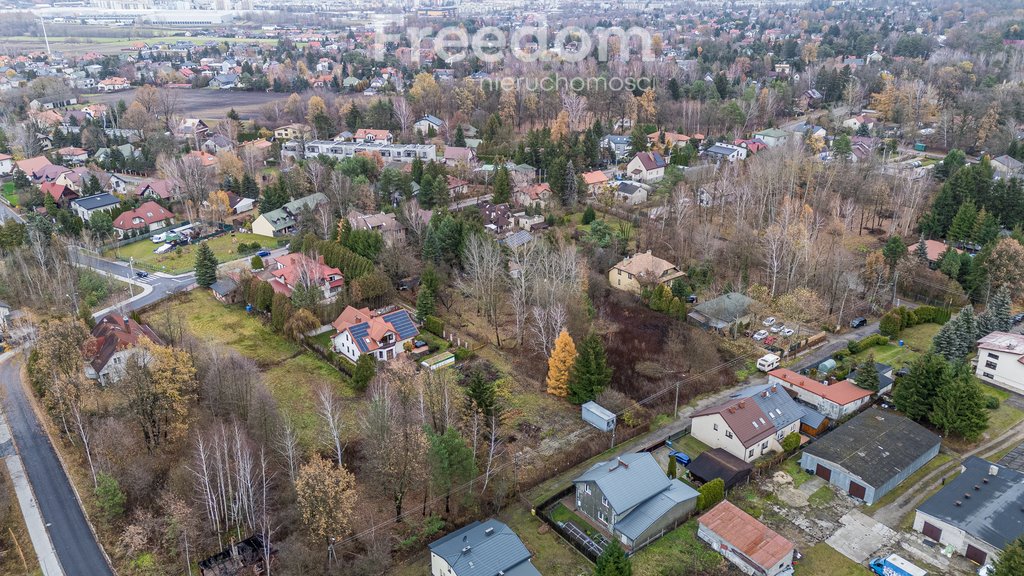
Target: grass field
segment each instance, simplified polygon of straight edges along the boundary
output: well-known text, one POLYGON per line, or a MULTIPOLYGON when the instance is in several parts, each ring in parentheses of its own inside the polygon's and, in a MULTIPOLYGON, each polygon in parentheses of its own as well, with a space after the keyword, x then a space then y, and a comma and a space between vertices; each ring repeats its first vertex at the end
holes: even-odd
POLYGON ((875 361, 887 364, 897 369, 913 362, 916 358, 930 349, 932 340, 941 327, 937 324, 928 323, 908 328, 902 331, 898 339, 904 340, 904 346, 900 346, 896 343, 873 347, 852 356, 859 363, 869 356, 873 356, 875 361))
MULTIPOLYGON (((352 398, 356 393, 338 371, 312 354, 273 331, 256 316, 248 314, 240 307, 221 304, 206 291, 188 293, 184 297, 166 302, 146 316, 146 321, 159 328, 165 314, 182 319, 188 331, 204 342, 228 347, 255 361, 261 369, 265 383, 276 400, 284 416, 294 422, 304 447, 312 447, 319 425, 315 412, 313 390, 320 385, 330 385, 342 398, 352 398)), ((355 423, 361 403, 345 401, 346 421, 355 423)))
POLYGON ((825 484, 818 489, 808 497, 809 504, 814 507, 821 507, 828 504, 833 501, 835 497, 835 493, 830 484, 825 484))
POLYGON ((697 537, 697 519, 693 518, 640 551, 633 558, 633 576, 660 576, 666 566, 683 567, 690 571, 677 573, 699 574, 712 572, 727 561, 725 559, 697 537))
POLYGON ((794 487, 799 487, 804 483, 813 477, 800 468, 798 455, 794 455, 783 462, 783 470, 789 474, 792 478, 794 483, 794 487))
MULTIPOLYGON (((211 36, 168 36, 98 37, 83 35, 66 35, 64 36, 49 36, 50 49, 72 54, 77 53, 94 52, 109 54, 132 48, 137 43, 155 44, 174 43, 180 41, 191 41, 197 46, 201 46, 207 42, 217 42, 244 43, 255 42, 272 46, 277 44, 278 39, 252 39, 211 36)), ((43 38, 35 36, 9 36, 0 38, 6 46, 22 50, 46 50, 46 43, 43 38)))
POLYGON ((2 190, 2 194, 12 205, 17 206, 17 196, 14 191, 14 182, 3 183, 2 190))
POLYGON ((800 576, 866 576, 872 573, 866 567, 859 565, 840 553, 823 541, 808 549, 802 550, 803 558, 795 565, 795 575, 800 576))
MULTIPOLYGON (((183 246, 163 255, 158 255, 153 252, 159 245, 148 239, 143 239, 137 242, 106 252, 103 256, 112 257, 125 261, 133 257, 136 269, 164 272, 170 274, 179 274, 188 272, 194 269, 194 255, 197 245, 183 246)), ((276 240, 262 236, 251 234, 234 233, 220 236, 207 241, 220 262, 250 257, 252 253, 238 254, 237 244, 258 242, 265 247, 276 245, 276 240)))

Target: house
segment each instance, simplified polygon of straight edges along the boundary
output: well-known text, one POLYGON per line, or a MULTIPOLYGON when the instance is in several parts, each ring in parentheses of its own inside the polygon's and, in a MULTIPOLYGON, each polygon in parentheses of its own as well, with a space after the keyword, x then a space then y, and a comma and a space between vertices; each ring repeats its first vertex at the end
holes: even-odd
POLYGON ((939 492, 924 502, 916 509, 913 528, 926 538, 939 544, 941 548, 950 549, 981 565, 991 564, 1005 547, 1024 534, 1024 473, 1005 466, 997 465, 976 456, 971 456, 962 462, 959 476, 946 482, 939 492))
POLYGON ((664 177, 664 173, 667 163, 662 155, 657 152, 639 152, 627 165, 626 172, 632 180, 649 183, 659 181, 664 177))
POLYGON ((726 500, 721 502, 701 516, 698 523, 697 536, 709 544, 744 573, 753 576, 790 576, 793 572, 794 544, 769 528, 730 502, 726 500))
POLYGON ((589 195, 594 196, 598 195, 608 183, 609 177, 602 170, 596 170, 594 171, 586 172, 581 175, 587 187, 589 195))
POLYGON ((40 185, 44 183, 49 182, 60 184, 76 189, 78 184, 71 178, 73 174, 71 170, 61 165, 48 164, 30 175, 33 182, 40 185))
POLYGON ((991 165, 996 174, 1004 178, 1012 177, 1021 175, 1024 170, 1024 163, 1014 158, 1007 155, 1003 155, 991 160, 991 165))
POLYGON ((163 179, 154 179, 150 180, 144 180, 137 185, 135 192, 136 196, 153 198, 165 200, 170 200, 175 194, 175 185, 171 180, 163 179))
POLYGON ((432 129, 435 134, 440 132, 444 124, 443 121, 435 116, 427 114, 413 124, 414 130, 420 134, 426 136, 430 134, 432 129))
POLYGON ((702 152, 702 155, 713 161, 720 161, 725 160, 731 162, 738 160, 742 160, 746 159, 748 150, 744 147, 725 143, 717 143, 702 152))
POLYGON ((173 214, 154 201, 146 201, 136 209, 123 212, 114 220, 113 227, 118 232, 119 239, 153 231, 169 226, 173 221, 173 214))
MULTIPOLYGON (((199 561, 200 576, 258 576, 269 572, 265 566, 267 551, 262 537, 258 534, 239 542, 233 543, 219 553, 199 561)), ((272 565, 277 553, 277 549, 270 549, 269 554, 272 565)))
POLYGON ((647 141, 649 146, 664 143, 666 153, 669 153, 675 147, 683 147, 689 142, 690 137, 683 134, 671 132, 654 132, 647 135, 647 141))
POLYGON ((348 222, 353 230, 369 230, 377 232, 381 235, 386 245, 393 247, 401 247, 406 245, 405 229, 398 221, 394 214, 381 212, 376 214, 365 214, 353 209, 346 216, 348 222))
POLYGON ((284 236, 292 233, 295 228, 297 217, 301 210, 308 207, 315 209, 318 205, 327 203, 327 197, 322 193, 315 193, 310 195, 287 203, 278 209, 261 215, 254 220, 251 231, 255 234, 270 237, 284 236))
POLYGON ((431 576, 492 576, 496 575, 519 576, 540 576, 540 572, 532 565, 530 552, 512 529, 498 520, 489 519, 482 522, 476 521, 433 542, 428 547, 431 554, 431 576))
POLYGON ((307 140, 312 139, 313 135, 312 128, 305 124, 297 123, 293 123, 279 127, 274 130, 274 138, 281 141, 292 140, 307 140))
POLYGON ((630 206, 642 204, 648 200, 648 187, 640 182, 624 181, 616 181, 613 186, 615 197, 616 200, 630 206))
POLYGON ((386 144, 393 144, 393 136, 390 131, 386 130, 359 128, 353 136, 353 140, 358 142, 369 143, 380 142, 386 144))
POLYGON ((82 148, 69 146, 58 149, 57 153, 61 158, 62 161, 73 164, 80 164, 85 162, 88 158, 88 152, 82 148))
POLYGON ((219 301, 226 304, 233 304, 237 302, 239 298, 239 286, 235 279, 228 277, 218 278, 210 287, 215 298, 219 301))
POLYGON ((826 137, 827 133, 823 127, 807 123, 805 120, 789 128, 790 132, 802 139, 820 138, 824 139, 826 137))
POLYGON ((758 139, 769 147, 779 146, 785 144, 789 136, 789 132, 775 128, 770 128, 754 133, 753 138, 758 139))
POLYGON ((750 308, 753 302, 750 298, 743 294, 735 292, 731 292, 697 305, 687 316, 690 322, 706 330, 714 330, 723 334, 729 332, 735 334, 741 327, 749 324, 751 320, 750 308))
POLYGON ((398 162, 411 163, 417 158, 426 163, 437 159, 437 146, 430 144, 389 144, 382 142, 343 142, 331 140, 314 140, 302 146, 297 142, 291 141, 282 144, 282 158, 310 158, 323 155, 340 160, 353 157, 358 154, 363 155, 379 154, 385 162, 398 162))
POLYGON ((823 99, 823 95, 817 90, 812 88, 806 91, 801 95, 800 99, 805 109, 806 108, 812 108, 820 104, 823 99))
POLYGON ((655 256, 649 250, 625 258, 610 269, 608 275, 610 285, 614 288, 639 294, 644 287, 659 284, 671 285, 672 281, 686 275, 673 264, 655 256))
POLYGON ((1024 335, 1001 332, 993 332, 978 340, 977 366, 975 370, 976 376, 984 381, 1019 394, 1024 394, 1024 335))
POLYGON ((626 549, 634 552, 685 521, 695 509, 698 492, 677 479, 669 479, 652 454, 647 452, 620 455, 614 460, 597 463, 574 480, 576 511, 589 518, 623 544, 626 549))
POLYGON ((202 143, 202 150, 207 153, 215 155, 223 152, 227 152, 233 150, 234 146, 230 139, 221 134, 214 134, 202 143))
MULTIPOLYGON (((931 267, 936 267, 947 250, 951 248, 958 253, 964 252, 957 248, 949 246, 943 242, 929 239, 925 241, 926 257, 931 267)), ((916 256, 919 243, 913 243, 908 246, 908 253, 912 256, 916 256)))
POLYGON ((752 470, 752 465, 734 456, 722 448, 713 448, 702 453, 698 456, 687 466, 687 470, 691 476, 701 483, 706 483, 718 478, 723 480, 726 490, 742 482, 747 481, 752 470))
POLYGON ((379 361, 391 360, 405 352, 407 343, 411 348, 412 340, 420 334, 409 312, 403 309, 380 313, 364 308, 358 309, 348 305, 332 324, 338 333, 332 338, 332 349, 355 363, 364 354, 369 354, 379 361))
POLYGON ((164 345, 159 337, 146 325, 141 325, 128 317, 112 312, 101 319, 92 330, 90 337, 84 345, 85 371, 86 377, 96 380, 105 385, 115 382, 123 373, 127 360, 140 347, 140 338, 145 338, 158 345, 164 345))
POLYGON ((213 88, 224 89, 232 89, 238 84, 239 74, 229 73, 215 75, 209 83, 209 86, 213 88))
POLYGON ((467 181, 449 175, 447 176, 448 192, 450 198, 458 198, 466 195, 469 189, 469 185, 467 181))
POLYGON ((804 448, 800 461, 801 468, 828 481, 853 497, 861 500, 869 505, 873 504, 937 455, 940 445, 940 437, 902 415, 872 407, 855 416, 844 425, 804 448))
POLYGON ((874 121, 873 119, 862 114, 854 116, 846 120, 842 123, 842 126, 849 129, 854 132, 856 132, 863 126, 870 130, 874 125, 874 121))
POLYGON ((66 208, 72 200, 79 198, 79 194, 70 187, 65 185, 54 182, 45 182, 40 185, 41 192, 50 196, 59 207, 66 208))
POLYGON ((274 291, 290 297, 296 287, 303 285, 311 288, 315 287, 321 290, 323 299, 329 301, 334 299, 340 292, 344 285, 344 279, 340 270, 325 264, 321 254, 316 261, 302 253, 292 253, 275 258, 272 264, 267 266, 270 277, 270 284, 274 291))
POLYGON ((619 158, 626 156, 629 152, 631 148, 631 140, 630 136, 609 134, 604 136, 600 141, 600 146, 602 150, 610 150, 614 155, 613 161, 619 158))
POLYGON ((514 223, 511 211, 508 204, 494 204, 490 202, 485 202, 479 205, 480 213, 483 219, 484 228, 493 233, 500 233, 505 231, 512 227, 514 223))
POLYGON ((552 192, 548 183, 541 183, 537 184, 527 185, 517 189, 513 197, 514 202, 519 206, 528 206, 541 209, 545 209, 551 197, 552 192))
POLYGON ((241 214, 253 210, 255 203, 255 199, 241 196, 232 192, 226 192, 228 200, 228 204, 233 214, 241 214))
POLYGON ((19 170, 26 174, 26 176, 31 177, 36 173, 40 171, 45 167, 52 164, 46 156, 37 156, 22 160, 16 161, 15 164, 19 170))
POLYGON ((101 194, 79 198, 71 202, 71 210, 84 221, 89 221, 92 215, 101 211, 109 213, 120 204, 120 200, 114 195, 107 193, 101 193, 101 194))
POLYGON ((745 462, 751 462, 766 454, 782 451, 781 442, 789 434, 798 433, 804 410, 778 385, 768 384, 747 387, 723 402, 695 412, 692 417, 691 432, 693 437, 713 448, 721 448, 745 462))
POLYGON ((0 153, 0 176, 9 174, 13 172, 15 165, 12 155, 0 153))
POLYGON ((444 149, 443 159, 445 164, 454 165, 463 164, 469 166, 474 165, 477 160, 475 149, 469 147, 447 146, 444 149))
POLYGON ((838 420, 854 413, 871 402, 873 392, 859 387, 848 379, 833 383, 823 383, 785 368, 779 368, 768 373, 768 380, 770 384, 775 384, 789 391, 799 400, 809 405, 822 414, 834 420, 838 420))
POLYGON ((111 92, 130 89, 131 85, 127 79, 122 77, 109 77, 98 82, 96 87, 101 92, 111 92))
POLYGON ((203 120, 195 118, 186 118, 181 121, 177 130, 177 135, 181 137, 193 139, 197 141, 204 139, 209 132, 209 126, 203 120))

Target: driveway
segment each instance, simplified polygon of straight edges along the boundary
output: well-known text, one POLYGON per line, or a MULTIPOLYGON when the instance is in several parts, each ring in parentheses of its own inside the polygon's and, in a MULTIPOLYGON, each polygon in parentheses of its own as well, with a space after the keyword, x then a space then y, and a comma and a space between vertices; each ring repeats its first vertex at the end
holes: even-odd
POLYGON ((852 510, 840 519, 841 527, 825 541, 833 548, 858 564, 865 564, 875 552, 884 546, 893 544, 897 537, 897 533, 888 527, 876 521, 857 510, 852 510))

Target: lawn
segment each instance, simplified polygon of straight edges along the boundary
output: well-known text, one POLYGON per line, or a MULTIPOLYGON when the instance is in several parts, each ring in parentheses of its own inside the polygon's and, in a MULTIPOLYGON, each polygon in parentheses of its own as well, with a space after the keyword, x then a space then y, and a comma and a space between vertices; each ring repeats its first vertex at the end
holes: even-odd
POLYGON ((16 206, 18 200, 14 190, 14 182, 12 181, 3 184, 2 189, 2 193, 4 197, 9 201, 12 206, 16 206))
MULTIPOLYGON (((159 245, 147 238, 106 252, 104 255, 126 261, 133 257, 135 267, 139 269, 164 272, 170 274, 181 274, 194 270, 194 255, 197 245, 185 245, 163 255, 158 255, 153 252, 159 245)), ((233 233, 206 240, 219 260, 223 262, 250 257, 253 253, 239 254, 236 247, 241 243, 251 244, 255 242, 265 247, 274 247, 278 243, 275 239, 253 234, 233 233)))
POLYGON ((697 537, 697 518, 692 518, 681 526, 639 551, 632 559, 633 576, 660 576, 667 566, 686 567, 693 574, 712 573, 727 561, 706 543, 697 537))
POLYGON ((913 362, 918 356, 930 349, 932 340, 941 327, 937 324, 929 323, 908 328, 902 331, 898 339, 904 341, 904 346, 899 346, 898 342, 870 348, 850 357, 855 359, 858 364, 868 357, 872 356, 876 362, 884 363, 898 369, 913 362))
POLYGON ((804 483, 812 478, 812 476, 804 471, 799 464, 799 457, 796 455, 787 459, 783 462, 783 470, 791 476, 794 483, 794 487, 799 487, 804 483))
POLYGON ((872 573, 867 568, 856 563, 840 553, 824 542, 820 542, 812 547, 801 551, 804 557, 795 564, 795 575, 800 576, 866 576, 872 573))
MULTIPOLYGON (((159 329, 165 324, 167 316, 184 321, 186 330, 203 342, 228 347, 255 361, 262 371, 264 381, 285 416, 294 423, 304 446, 312 446, 318 425, 314 404, 313 389, 321 385, 330 385, 341 398, 351 398, 356 394, 343 376, 329 364, 276 333, 257 316, 246 313, 240 306, 228 306, 217 301, 206 291, 189 293, 181 298, 166 302, 145 316, 146 321, 159 329)), ((359 402, 344 401, 347 422, 355 422, 361 406, 359 402)))
POLYGON ((556 523, 561 523, 572 522, 576 525, 592 538, 598 537, 601 534, 589 524, 589 523, 576 513, 569 509, 563 503, 558 503, 549 511, 549 517, 556 523))
POLYGON ((1007 401, 1010 396, 1009 392, 1000 388, 995 387, 981 381, 983 392, 986 396, 992 396, 998 398, 1000 402, 999 408, 989 412, 989 427, 985 433, 989 438, 994 438, 999 436, 1017 424, 1024 420, 1024 411, 1012 405, 1007 401))
POLYGON ((711 448, 691 435, 687 434, 672 442, 672 449, 683 452, 693 459, 711 448))
POLYGON ((948 453, 939 453, 938 455, 909 477, 898 485, 892 490, 884 495, 875 503, 869 506, 864 507, 862 511, 866 514, 870 515, 882 507, 894 502, 910 489, 917 488, 923 478, 935 470, 949 462, 954 458, 948 453))

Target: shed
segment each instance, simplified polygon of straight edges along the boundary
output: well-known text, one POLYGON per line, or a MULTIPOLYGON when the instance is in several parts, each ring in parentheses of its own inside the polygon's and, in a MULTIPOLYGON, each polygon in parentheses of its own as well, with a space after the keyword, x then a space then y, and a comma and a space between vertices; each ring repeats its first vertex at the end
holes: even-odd
POLYGON ((692 476, 703 483, 709 482, 717 478, 721 478, 725 484, 726 490, 747 480, 752 470, 752 465, 734 456, 721 448, 714 448, 699 455, 687 468, 692 476))
POLYGON ((817 370, 821 373, 828 373, 835 369, 837 365, 836 361, 831 358, 819 363, 817 370))
POLYGON ((616 415, 612 413, 595 402, 591 401, 581 405, 582 419, 601 431, 608 432, 612 431, 616 425, 616 415))
POLYGON ((445 351, 422 360, 420 365, 431 370, 436 370, 443 367, 451 365, 455 363, 455 355, 451 352, 445 351))

